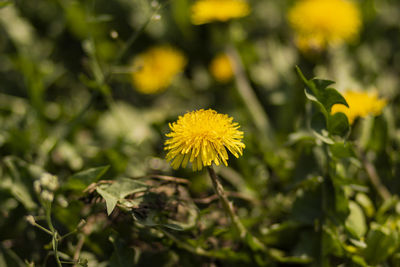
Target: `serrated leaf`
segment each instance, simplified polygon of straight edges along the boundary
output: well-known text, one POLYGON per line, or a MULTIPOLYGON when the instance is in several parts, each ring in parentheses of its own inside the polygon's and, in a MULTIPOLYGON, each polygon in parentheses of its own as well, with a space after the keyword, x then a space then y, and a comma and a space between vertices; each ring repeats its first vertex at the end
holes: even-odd
POLYGON ((103 198, 106 202, 107 214, 110 215, 114 209, 117 203, 119 198, 110 193, 105 190, 98 187, 96 190, 103 198))
POLYGON ((310 126, 313 134, 321 141, 327 144, 334 144, 334 141, 329 137, 328 132, 326 129, 327 128, 326 119, 322 113, 314 113, 311 119, 311 124, 310 126))
MULTIPOLYGON (((335 89, 328 87, 335 82, 329 80, 325 80, 314 78, 310 80, 306 79, 300 69, 296 65, 296 70, 299 76, 304 83, 306 88, 304 90, 305 95, 318 109, 322 114, 325 119, 325 128, 328 129, 330 134, 343 136, 348 133, 349 129, 349 125, 347 117, 343 113, 330 114, 332 106, 336 104, 342 104, 348 107, 348 105, 344 97, 335 89)), ((324 127, 322 121, 321 116, 315 115, 318 119, 318 124, 320 127, 324 127)), ((315 127, 311 127, 319 133, 321 133, 320 129, 315 129, 315 127)), ((314 116, 312 120, 315 120, 314 116)), ((313 124, 316 125, 315 121, 313 124)))
POLYGON ((326 133, 326 127, 327 127, 325 118, 322 113, 314 113, 311 119, 311 126, 312 130, 322 135, 323 135, 324 130, 326 133))
POLYGON ((348 105, 345 99, 336 89, 332 88, 326 88, 321 94, 318 99, 324 106, 327 110, 329 112, 330 112, 333 105, 338 104, 342 104, 348 107, 348 105))
POLYGON ((305 77, 301 70, 298 66, 295 66, 296 71, 298 75, 306 86, 310 87, 311 91, 312 90, 315 88, 311 88, 313 87, 313 83, 312 85, 309 80, 305 78, 305 77))
MULTIPOLYGON (((320 102, 329 113, 331 108, 334 104, 342 104, 348 107, 348 105, 345 99, 337 90, 333 88, 328 87, 336 82, 333 81, 315 78, 308 80, 301 71, 299 67, 296 66, 296 70, 300 78, 301 78, 305 85, 310 91, 308 94, 313 94, 314 100, 320 102)), ((312 100, 307 96, 311 101, 312 100)))
POLYGON ((96 188, 96 191, 104 198, 106 202, 107 210, 108 215, 110 215, 114 209, 118 201, 122 200, 128 195, 147 190, 148 186, 142 182, 132 179, 126 178, 122 178, 109 185, 103 185, 96 188))
POLYGON ((334 81, 322 79, 313 78, 312 81, 314 83, 317 88, 324 89, 328 88, 329 86, 335 83, 334 81))
POLYGON ((77 173, 71 176, 67 179, 67 183, 63 186, 64 189, 68 189, 72 190, 81 191, 83 190, 92 183, 94 183, 98 181, 106 172, 109 168, 109 165, 105 166, 104 166, 93 168, 88 169, 77 173))
POLYGON ((315 104, 319 110, 324 116, 326 120, 329 119, 329 114, 323 104, 313 95, 305 89, 304 92, 307 98, 315 104))
POLYGON ((346 115, 340 112, 339 112, 329 116, 329 132, 334 135, 336 135, 343 136, 347 134, 349 130, 349 124, 348 119, 346 115))

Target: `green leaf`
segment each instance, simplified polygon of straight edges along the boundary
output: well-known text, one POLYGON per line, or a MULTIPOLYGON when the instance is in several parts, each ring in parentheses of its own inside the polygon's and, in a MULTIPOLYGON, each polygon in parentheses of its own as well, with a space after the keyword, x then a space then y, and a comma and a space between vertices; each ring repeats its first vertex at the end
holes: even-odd
POLYGON ((363 212, 361 208, 357 203, 353 201, 349 201, 350 214, 346 220, 345 225, 346 229, 355 237, 359 239, 363 237, 367 231, 367 227, 365 217, 363 212))
POLYGON ((106 172, 109 168, 108 164, 107 166, 104 166, 93 168, 88 169, 77 173, 73 175, 68 178, 66 184, 62 187, 65 189, 73 190, 78 191, 82 191, 86 188, 91 184, 97 182, 106 172))
POLYGON ((107 214, 110 215, 114 209, 117 203, 119 198, 110 193, 105 190, 102 189, 98 187, 96 190, 103 198, 106 202, 107 214))
POLYGON ((322 248, 325 255, 326 256, 330 254, 332 254, 339 257, 344 255, 344 251, 343 246, 338 234, 335 230, 328 227, 329 226, 324 226, 323 231, 323 237, 322 235, 323 240, 322 245, 323 243, 323 248, 322 248))
POLYGON ((312 262, 312 258, 309 257, 305 255, 295 256, 285 256, 284 252, 280 250, 271 248, 269 250, 269 256, 270 256, 276 261, 281 262, 279 263, 298 264, 306 264, 312 262))
POLYGON ((348 143, 341 142, 337 142, 329 146, 329 149, 333 156, 340 159, 343 158, 356 157, 356 155, 353 149, 352 144, 348 143))
POLYGON ((2 182, 2 187, 8 189, 11 193, 18 201, 22 203, 27 210, 31 210, 36 209, 37 205, 34 200, 33 183, 33 179, 38 179, 43 171, 41 168, 35 165, 28 164, 28 163, 16 157, 10 156, 4 159, 4 163, 5 163, 9 172, 10 176, 6 176, 6 177, 2 182))
POLYGON ((387 226, 377 224, 373 222, 371 225, 371 229, 368 233, 366 239, 367 248, 363 252, 362 254, 368 263, 375 265, 385 260, 398 248, 399 244, 399 233, 394 229, 392 229, 387 226))
MULTIPOLYGON (((319 93, 317 97, 318 101, 320 101, 324 106, 328 112, 330 112, 333 105, 338 104, 342 104, 348 107, 348 105, 345 99, 336 89, 332 88, 328 88, 320 87, 317 84, 316 88, 319 89, 319 93)), ((319 80, 314 80, 312 81, 317 82, 321 84, 325 84, 330 81, 330 84, 335 83, 331 81, 319 80), (326 83, 321 83, 321 82, 325 82, 326 83)))
POLYGON ((368 265, 362 257, 357 255, 353 255, 355 256, 352 256, 352 259, 353 263, 354 263, 361 267, 370 267, 370 265, 368 265))
POLYGON ((320 102, 323 105, 327 112, 330 112, 331 108, 334 104, 342 104, 348 107, 348 105, 345 99, 336 89, 327 87, 335 83, 333 81, 314 78, 309 80, 305 78, 304 74, 303 74, 298 66, 296 66, 296 70, 299 76, 304 83, 306 87, 310 92, 307 97, 311 100, 320 102), (310 93, 314 95, 314 100, 310 98, 310 93))
POLYGON ((122 200, 128 195, 147 190, 148 186, 141 182, 133 179, 125 178, 121 178, 110 185, 102 185, 96 188, 96 191, 104 198, 106 202, 107 210, 108 215, 110 215, 114 209, 117 203, 122 200))
POLYGON ((349 124, 348 119, 346 115, 340 112, 334 114, 329 116, 329 132, 334 135, 336 135, 343 136, 347 134, 349 130, 349 124))
POLYGON ((305 78, 299 67, 296 66, 296 71, 306 87, 304 91, 306 97, 316 106, 323 116, 318 116, 314 114, 313 118, 312 127, 316 132, 320 134, 321 130, 320 126, 328 129, 329 133, 333 135, 337 135, 344 136, 349 130, 349 125, 347 117, 343 113, 330 114, 332 106, 336 104, 342 104, 348 107, 348 105, 345 99, 336 89, 327 87, 334 83, 333 81, 325 80, 314 78, 309 80, 305 78), (321 122, 324 117, 325 121, 325 125, 321 122), (315 118, 319 118, 316 124, 315 118), (320 127, 316 129, 315 126, 320 127))
POLYGON ((313 84, 307 79, 305 77, 301 70, 298 66, 295 66, 296 71, 298 75, 306 86, 313 90, 314 89, 315 91, 315 88, 314 84, 313 84))
POLYGON ((368 217, 372 217, 375 213, 375 208, 373 203, 369 197, 366 194, 362 193, 357 193, 356 198, 355 198, 357 202, 363 209, 365 213, 368 217))
POLYGON ((311 123, 312 133, 321 141, 327 144, 334 144, 334 141, 330 138, 328 133, 326 129, 327 128, 326 121, 322 113, 316 113, 312 116, 311 123))
POLYGON ((329 114, 327 110, 323 104, 313 95, 306 90, 308 89, 305 89, 304 92, 307 98, 314 103, 319 110, 324 116, 327 121, 329 118, 329 114))

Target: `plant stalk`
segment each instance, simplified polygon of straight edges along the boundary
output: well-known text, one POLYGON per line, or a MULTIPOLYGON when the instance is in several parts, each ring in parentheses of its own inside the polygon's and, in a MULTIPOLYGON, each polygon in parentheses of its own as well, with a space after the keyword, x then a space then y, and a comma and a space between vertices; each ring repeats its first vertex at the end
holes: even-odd
POLYGON ((367 173, 370 181, 378 193, 381 198, 385 201, 389 200, 392 197, 390 192, 381 181, 381 180, 376 170, 374 165, 369 161, 365 155, 362 155, 362 162, 367 173))
POLYGON ((58 252, 58 234, 54 227, 52 223, 51 216, 51 202, 49 202, 46 206, 46 220, 51 232, 52 232, 52 245, 54 254, 57 264, 58 267, 62 267, 62 264, 59 257, 58 252))
POLYGON ((213 185, 214 189, 220 200, 226 212, 229 216, 231 220, 232 223, 237 230, 239 234, 240 238, 244 239, 247 235, 247 231, 236 214, 234 210, 233 204, 228 199, 224 189, 221 183, 212 166, 208 166, 207 169, 213 185))

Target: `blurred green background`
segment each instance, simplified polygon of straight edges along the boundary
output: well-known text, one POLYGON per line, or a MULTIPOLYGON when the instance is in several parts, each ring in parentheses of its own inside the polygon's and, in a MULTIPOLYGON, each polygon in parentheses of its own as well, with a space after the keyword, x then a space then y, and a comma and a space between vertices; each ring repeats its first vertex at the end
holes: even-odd
POLYGON ((82 218, 87 224, 60 242, 59 249, 65 261, 81 260, 80 265, 97 266, 256 266, 400 266, 400 203, 397 195, 400 190, 399 118, 400 54, 400 2, 393 0, 357 0, 362 14, 362 27, 358 40, 318 52, 304 53, 295 46, 293 31, 287 22, 287 12, 296 1, 250 0, 251 14, 241 19, 195 26, 190 23, 190 0, 157 1, 137 0, 17 0, 0 2, 0 254, 0 266, 56 266, 50 235, 27 222, 26 215, 33 215, 40 225, 46 226, 46 208, 34 184, 46 172, 57 175, 60 186, 54 193, 51 215, 54 226, 61 235, 74 231, 82 218), (214 193, 205 171, 195 173, 189 168, 174 171, 164 159, 166 153, 163 147, 170 124, 186 111, 210 108, 231 116, 241 125, 246 146, 243 156, 237 159, 230 155, 229 167, 216 167, 246 227, 267 246, 268 252, 257 250, 239 240, 216 199, 208 199, 214 193), (389 102, 381 116, 357 119, 345 136, 334 139, 342 145, 338 154, 315 136, 310 121, 315 110, 304 94, 304 86, 294 70, 297 64, 308 78, 316 77, 335 81, 334 88, 341 92, 347 89, 362 90, 374 89, 389 102), (187 65, 166 90, 157 94, 141 94, 132 83, 132 60, 149 47, 167 44, 180 50, 187 58, 187 65), (245 74, 221 84, 210 74, 209 65, 216 54, 229 50, 241 64, 245 74), (119 206, 108 217, 101 190, 82 190, 100 180, 115 182, 127 195, 118 195, 119 206), (135 200, 131 195, 144 185, 122 183, 121 177, 144 182, 149 191, 148 198, 138 198, 139 208, 126 208, 122 199, 135 200), (160 176, 187 178, 186 182, 169 181, 160 176), (175 201, 183 201, 189 211, 181 211, 175 201), (170 218, 177 222, 175 228, 167 223, 170 218), (387 194, 381 194, 379 188, 386 188, 387 194), (152 213, 158 222, 149 221, 152 213), (326 165, 335 172, 325 172, 326 165))

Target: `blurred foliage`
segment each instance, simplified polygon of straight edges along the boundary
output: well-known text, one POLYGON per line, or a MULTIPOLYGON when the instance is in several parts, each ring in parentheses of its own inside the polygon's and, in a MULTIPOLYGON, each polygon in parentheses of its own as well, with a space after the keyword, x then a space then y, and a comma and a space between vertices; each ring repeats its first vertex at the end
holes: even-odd
POLYGON ((393 0, 358 0, 364 22, 358 42, 304 54, 297 48, 286 15, 294 0, 250 0, 251 12, 249 16, 224 23, 219 22, 196 26, 190 23, 191 0, 156 1, 144 0, 19 0, 9 1, 1 0, 0 5, 0 210, 0 266, 52 266, 73 264, 82 266, 400 266, 400 153, 399 113, 400 109, 400 2, 393 0), (244 131, 246 148, 242 158, 230 157, 229 166, 216 168, 243 224, 262 244, 240 238, 233 229, 214 192, 206 172, 192 172, 190 168, 174 171, 165 160, 163 145, 169 124, 185 111, 211 108, 234 117, 244 131), (183 72, 177 75, 166 91, 152 95, 141 95, 132 85, 132 60, 150 46, 169 44, 184 53, 188 63, 183 72), (374 89, 389 102, 382 115, 359 118, 350 126, 344 113, 331 114, 331 105, 347 103, 341 94, 345 89, 364 90, 374 89), (236 67, 234 79, 225 83, 216 82, 209 70, 210 61, 220 53, 227 53, 236 67), (57 176, 57 186, 47 177, 57 176))

